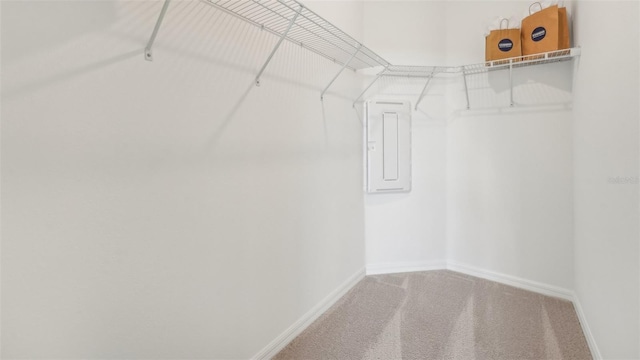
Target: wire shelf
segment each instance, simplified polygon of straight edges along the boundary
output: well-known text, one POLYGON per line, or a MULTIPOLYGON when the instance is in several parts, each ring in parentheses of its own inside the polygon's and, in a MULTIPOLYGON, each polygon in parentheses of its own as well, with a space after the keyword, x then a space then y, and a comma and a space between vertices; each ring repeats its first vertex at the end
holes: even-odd
POLYGON ((556 51, 510 58, 486 62, 477 64, 465 65, 461 67, 465 75, 469 75, 489 72, 490 71, 500 70, 512 68, 517 68, 550 63, 570 60, 575 57, 580 55, 580 48, 570 48, 556 51))
MULTIPOLYGON (((380 77, 402 77, 427 79, 416 102, 416 109, 425 94, 432 78, 451 75, 463 77, 467 107, 469 109, 469 90, 467 84, 467 76, 499 70, 509 69, 511 106, 514 106, 512 70, 516 68, 570 60, 580 55, 580 48, 573 48, 468 65, 454 66, 432 66, 392 65, 383 58, 296 0, 199 0, 205 3, 256 26, 280 38, 269 56, 256 76, 256 85, 260 86, 260 77, 283 41, 286 40, 324 57, 343 66, 322 92, 319 98, 323 99, 324 95, 343 70, 347 68, 354 70, 376 67, 382 67, 382 69, 356 99, 353 104, 354 106, 380 77)), ((145 60, 153 61, 152 47, 171 0, 165 0, 152 34, 145 48, 145 60)))
POLYGON ((439 74, 449 73, 453 67, 431 66, 418 66, 396 65, 390 65, 387 69, 383 71, 382 76, 395 77, 408 77, 425 78, 429 78, 439 74))
POLYGON ((356 40, 317 14, 295 0, 200 0, 204 3, 215 7, 252 24, 262 29, 289 41, 350 69, 355 70, 379 66, 386 67, 389 63, 370 49, 362 45, 356 40))

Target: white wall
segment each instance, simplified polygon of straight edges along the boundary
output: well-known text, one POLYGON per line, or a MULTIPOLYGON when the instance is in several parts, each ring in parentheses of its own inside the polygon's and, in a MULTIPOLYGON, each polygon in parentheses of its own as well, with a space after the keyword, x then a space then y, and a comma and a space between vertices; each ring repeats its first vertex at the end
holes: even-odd
MULTIPOLYGON (((638 47, 638 35, 628 24, 638 24, 638 4, 581 1, 573 7, 576 43, 584 48, 574 90, 570 62, 517 71, 514 78, 516 107, 510 110, 506 73, 469 77, 471 111, 466 111, 461 78, 435 79, 413 119, 413 191, 408 194, 362 195, 362 111, 351 109, 351 101, 369 79, 345 71, 321 104, 318 94, 340 67, 286 42, 267 70, 260 88, 253 87, 253 78, 277 39, 194 1, 174 2, 157 41, 154 63, 142 61, 142 52, 160 8, 160 2, 117 1, 1 2, 2 89, 2 357, 156 357, 250 358, 345 280, 365 266, 363 233, 367 233, 366 266, 389 269, 450 261, 575 290, 603 357, 638 357, 639 286, 638 184, 610 184, 609 177, 638 177, 638 47), (606 51, 613 37, 622 54, 606 51)), ((499 15, 522 15, 528 2, 335 2, 312 2, 310 6, 395 64, 464 64, 483 60, 485 25, 499 15)), ((424 80, 384 79, 367 94, 415 100, 424 80)))
MULTIPOLYGON (((198 1, 173 2, 154 48, 155 62, 143 61, 143 51, 162 4, 156 1, 92 1, 20 2, 2 1, 2 356, 9 358, 247 358, 254 355, 333 290, 364 267, 361 123, 350 105, 360 80, 351 72, 344 73, 321 104, 319 93, 340 67, 301 48, 284 43, 266 71, 260 88, 253 86, 254 76, 276 41, 272 35, 215 11, 198 1)), ((362 35, 362 3, 312 4, 354 36, 362 35)))
MULTIPOLYGON (((435 84, 414 119, 413 149, 414 191, 408 194, 366 196, 367 265, 393 270, 393 264, 425 264, 438 259, 533 281, 571 291, 575 290, 589 327, 603 358, 639 358, 639 290, 638 131, 639 109, 638 2, 579 1, 566 3, 572 18, 574 43, 583 49, 575 79, 572 75, 574 62, 568 62, 514 70, 514 108, 509 108, 509 79, 506 72, 468 77, 471 110, 467 111, 462 81, 453 79, 435 84), (446 180, 440 187, 426 181, 425 174, 431 176, 446 168, 446 180), (445 204, 427 200, 427 193, 447 190, 445 204), (436 235, 432 220, 446 221, 446 236, 436 235), (440 124, 446 120, 446 129, 422 129, 420 124, 440 124), (614 183, 618 179, 631 179, 629 184, 614 183), (446 135, 446 145, 439 139, 446 135), (437 212, 444 208, 446 215, 437 212)), ((369 2, 365 4, 365 42, 393 63, 455 65, 482 61, 486 25, 497 16, 523 15, 529 4, 525 2, 450 1, 446 2, 369 2)), ((382 81, 371 93, 414 99, 421 88, 419 83, 404 79, 382 81)))
MULTIPOLYGON (((429 86, 429 91, 413 118, 413 191, 408 194, 378 194, 365 196, 366 211, 367 266, 382 269, 404 264, 426 267, 446 260, 570 289, 573 285, 571 111, 572 63, 560 63, 541 68, 517 70, 514 75, 514 98, 518 106, 510 110, 507 72, 468 76, 471 110, 467 112, 462 77, 437 78, 429 86)), ((521 16, 529 6, 523 2, 432 1, 406 2, 365 2, 365 43, 394 64, 423 65, 457 65, 481 62, 484 58, 484 32, 497 16, 521 16)), ((368 94, 416 100, 425 80, 389 79, 379 81, 368 94)))
POLYGON ((620 1, 577 1, 575 31, 577 42, 583 49, 575 92, 573 128, 574 141, 575 221, 575 289, 602 357, 606 359, 640 358, 639 283, 640 279, 638 179, 639 173, 639 133, 640 65, 638 27, 640 10, 638 2, 620 1))
MULTIPOLYGON (((441 267, 446 257, 446 200, 445 196, 446 150, 446 121, 445 94, 446 80, 434 79, 429 85, 428 90, 417 111, 412 112, 412 189, 410 193, 382 194, 365 195, 367 272, 405 271, 433 266, 441 267)), ((364 2, 364 43, 393 64, 411 65, 442 64, 445 59, 445 39, 431 36, 445 25, 445 19, 440 15, 444 10, 444 3, 440 2, 364 2)), ((365 99, 374 95, 380 98, 409 100, 413 107, 427 79, 382 78, 365 95, 365 99)), ((370 76, 363 83, 368 84, 374 77, 370 76)))
MULTIPOLYGON (((469 98, 471 109, 467 111, 463 83, 460 79, 449 87, 450 115, 447 131, 447 255, 451 262, 571 290, 573 286, 572 132, 570 107, 572 79, 572 62, 548 65, 514 70, 513 77, 515 106, 510 108, 509 82, 508 71, 468 76, 469 98)), ((520 16, 527 11, 528 4, 523 2, 488 2, 452 1, 447 3, 448 22, 446 27, 447 61, 451 64, 479 63, 484 59, 484 30, 498 16, 520 16)))

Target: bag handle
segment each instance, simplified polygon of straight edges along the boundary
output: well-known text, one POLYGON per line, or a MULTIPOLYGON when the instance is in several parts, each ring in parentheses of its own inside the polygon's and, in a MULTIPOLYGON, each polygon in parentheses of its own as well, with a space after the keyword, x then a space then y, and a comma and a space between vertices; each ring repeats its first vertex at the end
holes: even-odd
POLYGON ((505 18, 503 18, 500 22, 500 30, 504 29, 502 27, 503 22, 505 22, 505 20, 507 24, 506 29, 510 28, 509 27, 509 20, 505 18))
POLYGON ((532 14, 531 9, 533 6, 537 4, 540 8, 540 11, 544 9, 543 8, 540 2, 535 2, 531 4, 529 8, 529 12, 530 16, 532 14))

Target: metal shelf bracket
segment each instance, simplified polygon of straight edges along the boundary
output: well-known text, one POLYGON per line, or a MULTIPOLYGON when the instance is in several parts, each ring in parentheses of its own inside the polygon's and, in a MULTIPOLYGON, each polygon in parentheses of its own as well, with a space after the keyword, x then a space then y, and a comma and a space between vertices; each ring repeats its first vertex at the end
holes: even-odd
POLYGON ((355 107, 355 104, 359 101, 366 92, 387 70, 389 66, 387 65, 381 72, 377 74, 377 75, 374 79, 362 92, 354 101, 352 105, 352 107, 356 108, 355 107))
POLYGON ((351 62, 359 52, 361 47, 362 47, 362 44, 358 44, 356 51, 352 55, 347 62, 345 62, 341 69, 339 71, 330 82, 324 89, 321 94, 321 101, 323 101, 324 95, 325 93, 333 83, 351 62))
POLYGON ((262 74, 271 60, 283 41, 287 36, 293 25, 298 17, 304 8, 301 4, 299 8, 290 21, 286 30, 281 36, 278 42, 275 46, 265 63, 263 65, 256 77, 255 82, 256 86, 260 86, 260 78, 262 74))
POLYGON ((153 61, 152 47, 162 23, 168 8, 171 0, 165 0, 152 34, 145 48, 145 60, 149 61, 153 61))
POLYGON ((467 110, 470 109, 469 96, 467 81, 466 76, 466 71, 463 66, 462 73, 464 84, 466 99, 466 106, 467 110))
POLYGON ((510 106, 512 107, 514 106, 513 93, 513 59, 510 59, 509 62, 509 71, 510 91, 510 106))
POLYGON ((420 94, 416 102, 414 110, 417 111, 418 106, 421 101, 430 82, 433 78, 435 72, 435 68, 434 68, 431 73, 420 94))

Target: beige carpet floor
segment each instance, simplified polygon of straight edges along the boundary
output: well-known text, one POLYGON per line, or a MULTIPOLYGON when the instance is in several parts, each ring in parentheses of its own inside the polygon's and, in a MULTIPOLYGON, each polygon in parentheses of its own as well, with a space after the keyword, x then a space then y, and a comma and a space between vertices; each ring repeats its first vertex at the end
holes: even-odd
POLYGON ((282 350, 274 359, 473 359, 592 359, 591 355, 572 303, 561 299, 550 297, 451 271, 445 270, 386 275, 367 276, 316 321, 282 350))

